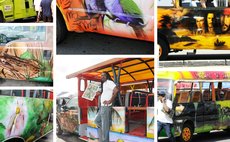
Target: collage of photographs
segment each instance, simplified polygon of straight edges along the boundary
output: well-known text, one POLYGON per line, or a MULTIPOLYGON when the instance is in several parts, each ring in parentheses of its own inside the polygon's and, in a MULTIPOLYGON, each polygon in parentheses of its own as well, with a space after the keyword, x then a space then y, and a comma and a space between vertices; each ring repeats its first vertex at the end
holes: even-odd
POLYGON ((0 142, 121 142, 230 142, 230 0, 0 0, 0 142))

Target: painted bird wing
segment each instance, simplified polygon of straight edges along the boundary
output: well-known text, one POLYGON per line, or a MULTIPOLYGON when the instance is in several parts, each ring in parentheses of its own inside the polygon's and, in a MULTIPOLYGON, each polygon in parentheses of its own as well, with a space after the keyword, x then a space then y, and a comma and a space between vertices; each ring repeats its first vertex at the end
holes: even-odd
POLYGON ((120 3, 125 13, 132 15, 137 15, 142 16, 142 12, 136 3, 132 0, 120 0, 120 3))

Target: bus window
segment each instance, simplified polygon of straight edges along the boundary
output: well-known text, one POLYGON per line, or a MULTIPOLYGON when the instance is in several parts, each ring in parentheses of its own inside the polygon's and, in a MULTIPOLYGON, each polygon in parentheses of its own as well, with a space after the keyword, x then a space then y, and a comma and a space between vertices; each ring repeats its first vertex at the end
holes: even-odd
POLYGON ((80 82, 80 91, 85 91, 85 80, 81 79, 80 82))
POLYGON ((191 102, 200 102, 201 100, 202 93, 199 91, 196 91, 192 92, 192 97, 191 102))
POLYGON ((224 100, 230 100, 230 91, 228 91, 225 95, 224 100))

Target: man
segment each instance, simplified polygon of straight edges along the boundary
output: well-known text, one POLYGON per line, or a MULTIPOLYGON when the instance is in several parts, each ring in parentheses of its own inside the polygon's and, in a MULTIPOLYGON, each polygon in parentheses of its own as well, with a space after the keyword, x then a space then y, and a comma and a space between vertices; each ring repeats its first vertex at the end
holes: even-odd
POLYGON ((97 125, 98 129, 99 138, 99 142, 109 142, 109 135, 111 116, 111 110, 112 104, 114 101, 118 93, 118 88, 114 82, 112 80, 108 72, 103 72, 101 76, 102 85, 102 89, 100 99, 100 108, 95 120, 95 124, 97 125))
POLYGON ((52 0, 42 0, 40 5, 42 9, 43 19, 44 22, 52 22, 52 17, 51 4, 52 0))
POLYGON ((163 128, 164 128, 167 135, 170 140, 170 142, 175 142, 174 137, 171 130, 173 122, 173 121, 169 114, 172 109, 172 101, 169 101, 171 100, 165 98, 165 94, 167 94, 163 91, 159 91, 161 92, 158 92, 158 101, 156 107, 157 105, 158 121, 157 119, 158 135, 159 138, 159 135, 163 128))
POLYGON ((37 21, 35 22, 39 22, 40 18, 41 10, 41 5, 40 7, 41 1, 42 0, 34 0, 34 4, 37 15, 37 21))

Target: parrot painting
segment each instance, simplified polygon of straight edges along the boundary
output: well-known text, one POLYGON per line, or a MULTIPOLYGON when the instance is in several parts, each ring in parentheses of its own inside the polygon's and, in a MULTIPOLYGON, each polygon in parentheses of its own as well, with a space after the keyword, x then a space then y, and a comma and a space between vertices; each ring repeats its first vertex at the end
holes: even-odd
POLYGON ((87 13, 91 18, 94 16, 99 14, 105 16, 105 15, 115 22, 126 24, 128 26, 132 27, 135 33, 138 38, 145 38, 145 34, 143 28, 144 28, 146 24, 145 24, 143 19, 143 15, 140 9, 137 5, 133 0, 85 0, 85 4, 87 13))

